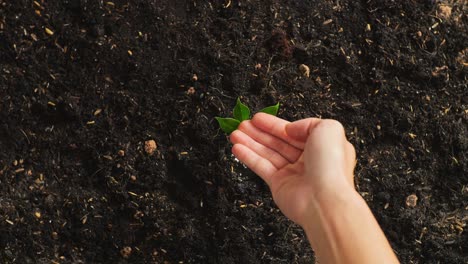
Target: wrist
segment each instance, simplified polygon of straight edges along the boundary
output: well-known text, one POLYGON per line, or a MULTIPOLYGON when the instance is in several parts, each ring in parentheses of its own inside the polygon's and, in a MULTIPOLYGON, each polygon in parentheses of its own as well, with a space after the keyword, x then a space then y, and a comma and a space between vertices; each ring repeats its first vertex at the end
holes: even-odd
POLYGON ((328 259, 332 263, 346 263, 336 258, 339 255, 340 247, 336 244, 343 240, 342 235, 340 230, 346 226, 346 222, 350 221, 354 212, 360 212, 366 205, 362 198, 352 186, 345 185, 337 186, 332 189, 327 189, 316 193, 311 200, 306 216, 300 224, 304 230, 310 242, 312 247, 316 251, 318 259, 328 259), (327 252, 325 255, 323 252, 327 252))
POLYGON ((317 193, 311 201, 310 206, 307 211, 307 216, 301 224, 304 229, 318 259, 328 263, 399 263, 383 233, 369 208, 363 198, 352 188, 345 187, 341 188, 338 187, 333 189, 317 193))
POLYGON ((307 211, 302 220, 299 224, 302 226, 307 233, 311 226, 318 224, 317 221, 324 217, 328 217, 333 214, 334 211, 340 210, 340 208, 358 204, 362 201, 362 197, 357 192, 352 184, 344 183, 340 184, 336 184, 333 186, 323 187, 311 193, 309 200, 307 211))

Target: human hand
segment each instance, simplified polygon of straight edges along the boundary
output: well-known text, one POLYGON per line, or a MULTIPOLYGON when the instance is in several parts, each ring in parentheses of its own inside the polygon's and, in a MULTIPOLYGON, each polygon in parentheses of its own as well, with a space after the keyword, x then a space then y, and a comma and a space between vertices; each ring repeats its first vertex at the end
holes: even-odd
POLYGON ((237 130, 231 134, 230 139, 234 145, 232 151, 235 156, 264 180, 270 188, 274 200, 283 213, 289 218, 299 224, 304 225, 306 212, 319 196, 330 195, 347 190, 354 190, 353 175, 356 157, 354 147, 347 141, 343 127, 340 123, 334 120, 325 120, 314 118, 303 119, 292 123, 268 114, 260 113, 254 116, 252 120, 242 122, 237 130))

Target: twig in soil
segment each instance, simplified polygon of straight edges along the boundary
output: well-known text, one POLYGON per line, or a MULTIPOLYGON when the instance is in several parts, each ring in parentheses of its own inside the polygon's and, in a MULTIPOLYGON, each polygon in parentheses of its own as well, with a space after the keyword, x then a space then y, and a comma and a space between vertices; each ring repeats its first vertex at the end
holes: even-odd
POLYGON ((266 73, 268 74, 270 72, 271 64, 272 61, 275 56, 273 55, 269 60, 268 62, 267 71, 266 73))
POLYGON ((215 98, 218 100, 221 105, 222 109, 221 107, 222 111, 224 111, 225 107, 221 99, 218 97, 211 96, 210 99, 211 100, 215 98))
POLYGON ((223 5, 224 8, 226 8, 230 7, 232 2, 230 1, 232 0, 228 0, 226 4, 223 5))
POLYGON ((220 93, 221 96, 231 99, 235 99, 235 97, 233 97, 226 95, 220 90, 214 87, 209 86, 211 87, 210 88, 220 93))
POLYGON ((61 181, 57 176, 55 173, 53 174, 52 174, 54 178, 55 178, 58 183, 61 183, 61 181))
MULTIPOLYGON (((271 82, 272 84, 272 79, 274 76, 276 74, 285 68, 286 67, 281 67, 278 69, 274 71, 270 74, 269 75, 271 68, 271 63, 275 56, 273 55, 269 60, 266 73, 268 77, 268 81, 265 86, 265 89, 267 89, 271 86, 272 88, 271 82)), ((273 86, 273 90, 277 90, 274 88, 273 86)))
POLYGON ((25 130, 21 129, 20 130, 23 134, 27 140, 29 145, 30 143, 31 145, 31 143, 27 135, 24 131, 25 130))
POLYGON ((282 239, 286 241, 287 237, 290 232, 290 230, 292 226, 292 224, 289 224, 285 233, 283 237, 284 238, 282 239))
POLYGON ((90 177, 92 178, 96 175, 105 168, 101 168, 99 169, 93 173, 90 177))

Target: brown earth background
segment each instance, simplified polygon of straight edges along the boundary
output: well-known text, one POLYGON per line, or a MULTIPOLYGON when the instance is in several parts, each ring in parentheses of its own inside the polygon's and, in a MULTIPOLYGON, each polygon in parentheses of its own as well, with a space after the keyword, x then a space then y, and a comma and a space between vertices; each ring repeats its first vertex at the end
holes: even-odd
POLYGON ((358 154, 356 174, 357 188, 372 208, 402 263, 467 263, 468 241, 466 229, 468 198, 468 91, 467 86, 468 54, 467 1, 395 0, 298 0, 234 1, 147 0, 129 1, 68 0, 58 1, 0 0, 0 263, 313 263, 314 257, 302 230, 282 216, 272 201, 267 188, 256 176, 233 159, 227 138, 219 129, 213 117, 229 115, 238 96, 254 110, 281 102, 280 117, 293 120, 312 116, 337 119, 343 123, 358 154), (158 147, 152 156, 145 152, 144 143, 153 139, 158 147), (310 68, 309 78, 297 70, 302 63, 310 68), (416 205, 406 200, 411 194, 417 197, 416 205))

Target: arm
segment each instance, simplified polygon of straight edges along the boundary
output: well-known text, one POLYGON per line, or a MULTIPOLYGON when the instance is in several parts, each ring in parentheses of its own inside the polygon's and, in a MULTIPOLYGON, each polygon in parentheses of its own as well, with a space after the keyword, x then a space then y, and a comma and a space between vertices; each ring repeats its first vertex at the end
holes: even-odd
POLYGON ((273 198, 278 206, 286 216, 303 227, 314 250, 321 263, 399 263, 368 206, 354 188, 355 148, 347 141, 342 124, 336 121, 311 118, 298 121, 292 123, 267 114, 256 114, 252 120, 242 122, 238 129, 231 134, 231 140, 234 145, 232 151, 239 159, 261 177, 269 185, 273 198))
POLYGON ((303 223, 303 227, 320 263, 398 263, 398 261, 378 224, 366 203, 358 193, 353 190, 336 190, 336 193, 328 193, 315 197, 307 214, 303 223))

